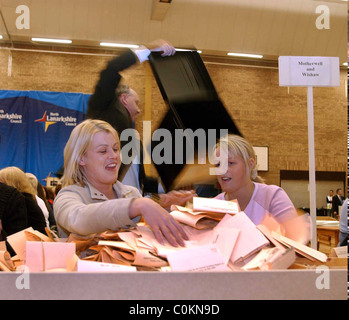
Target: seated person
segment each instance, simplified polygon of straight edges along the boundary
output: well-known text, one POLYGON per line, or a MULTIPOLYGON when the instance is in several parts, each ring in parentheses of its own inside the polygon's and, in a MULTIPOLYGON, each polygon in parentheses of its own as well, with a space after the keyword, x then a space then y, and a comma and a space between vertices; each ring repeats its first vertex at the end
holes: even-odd
POLYGON ((39 182, 35 175, 34 175, 31 173, 26 173, 26 175, 29 181, 33 187, 36 193, 35 192, 35 197, 37 202, 43 213, 45 218, 47 228, 50 229, 49 218, 49 211, 43 199, 39 197, 38 192, 39 182))
POLYGON ((64 174, 62 178, 62 187, 54 202, 54 213, 58 227, 67 234, 72 233, 80 235, 86 235, 135 226, 137 217, 142 216, 153 232, 158 242, 164 244, 164 238, 173 246, 184 245, 183 239, 188 239, 182 228, 170 215, 164 208, 149 198, 143 198, 138 190, 131 186, 127 186, 116 180, 121 163, 120 152, 120 141, 116 131, 109 123, 99 120, 88 119, 81 123, 73 130, 64 150, 64 174))
POLYGON ((237 135, 228 135, 228 137, 222 138, 215 147, 214 151, 217 160, 216 167, 216 175, 223 192, 215 197, 216 199, 227 200, 237 200, 241 209, 256 225, 263 224, 267 221, 274 220, 280 225, 284 232, 285 236, 303 243, 307 243, 310 239, 309 218, 304 216, 298 216, 295 208, 285 191, 278 186, 265 184, 260 177, 257 176, 257 169, 256 156, 253 148, 251 144, 243 138, 237 135))
MULTIPOLYGON (((16 188, 12 187, 0 182, 0 241, 6 241, 7 236, 14 234, 27 228, 28 223, 27 220, 27 211, 24 197, 16 188)), ((7 249, 12 256, 16 254, 12 249, 8 243, 6 243, 7 249)))
POLYGON ((27 227, 31 227, 36 230, 46 235, 46 223, 44 215, 37 202, 35 196, 36 193, 34 189, 25 174, 20 168, 14 167, 8 167, 0 170, 0 181, 6 184, 15 188, 24 196, 27 210, 27 217, 28 223, 27 227))

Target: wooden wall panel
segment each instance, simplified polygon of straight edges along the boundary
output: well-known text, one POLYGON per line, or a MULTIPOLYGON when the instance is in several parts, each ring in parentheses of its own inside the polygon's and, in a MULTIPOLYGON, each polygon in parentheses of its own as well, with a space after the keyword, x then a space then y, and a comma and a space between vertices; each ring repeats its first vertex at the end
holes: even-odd
MULTIPOLYGON (((280 170, 308 170, 307 119, 306 88, 286 88, 278 86, 278 69, 222 65, 208 63, 206 66, 214 84, 224 104, 245 137, 255 146, 269 146, 269 172, 260 173, 270 184, 280 184, 280 170)), ((7 76, 8 50, 0 50, 0 90, 32 90, 92 93, 100 72, 111 57, 103 56, 61 54, 13 51, 12 77, 7 76)), ((345 94, 346 71, 341 71, 341 86, 337 88, 314 88, 315 157, 316 157, 316 171, 347 171, 347 100, 345 94)), ((144 110, 145 100, 146 65, 136 65, 122 73, 126 82, 138 92, 141 102, 141 109, 144 110)), ((152 121, 152 130, 156 129, 166 111, 166 107, 154 77, 151 81, 152 121)), ((142 136, 142 116, 136 121, 136 127, 142 136)))

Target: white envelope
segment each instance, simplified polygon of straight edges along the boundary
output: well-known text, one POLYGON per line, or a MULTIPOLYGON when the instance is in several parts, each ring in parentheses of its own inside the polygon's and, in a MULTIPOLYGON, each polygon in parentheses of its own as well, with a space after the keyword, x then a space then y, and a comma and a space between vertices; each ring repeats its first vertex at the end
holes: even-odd
POLYGON ((178 271, 182 272, 187 271, 201 272, 208 271, 231 271, 226 265, 221 254, 215 245, 211 244, 202 246, 187 248, 177 251, 173 251, 167 254, 167 258, 170 265, 172 271, 178 271))
POLYGON ((77 265, 77 272, 104 272, 102 273, 111 272, 135 272, 137 271, 136 267, 130 266, 120 265, 116 264, 99 262, 93 261, 78 260, 77 265))
POLYGON ((30 272, 34 272, 49 271, 55 269, 67 269, 68 261, 74 258, 76 250, 76 243, 42 242, 26 241, 25 265, 29 268, 30 272))

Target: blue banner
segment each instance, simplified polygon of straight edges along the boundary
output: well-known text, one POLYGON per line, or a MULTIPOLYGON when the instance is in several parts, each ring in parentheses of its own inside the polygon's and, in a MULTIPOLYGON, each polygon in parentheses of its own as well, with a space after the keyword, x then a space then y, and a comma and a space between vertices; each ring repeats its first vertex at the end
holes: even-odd
POLYGON ((26 102, 27 96, 25 92, 15 91, 8 92, 0 91, 0 168, 10 166, 14 166, 22 168, 25 168, 26 162, 27 139, 26 135, 27 131, 27 118, 26 111, 23 107, 26 102))
POLYGON ((0 91, 0 169, 9 166, 15 166, 20 167, 23 171, 32 173, 37 176, 40 182, 44 184, 43 180, 51 173, 55 174, 63 165, 63 153, 65 145, 74 127, 85 119, 88 101, 90 95, 77 93, 51 92, 29 91, 0 91))

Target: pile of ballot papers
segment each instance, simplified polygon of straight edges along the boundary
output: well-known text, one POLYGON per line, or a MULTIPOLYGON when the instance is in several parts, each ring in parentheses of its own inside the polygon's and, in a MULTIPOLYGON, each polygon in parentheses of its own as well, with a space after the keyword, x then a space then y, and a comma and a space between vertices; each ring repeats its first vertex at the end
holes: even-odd
POLYGON ((324 254, 307 246, 292 240, 273 230, 268 229, 266 225, 256 225, 241 211, 237 202, 195 197, 192 205, 184 207, 176 206, 171 207, 170 214, 181 223, 189 238, 185 243, 185 247, 173 247, 169 243, 161 244, 156 240, 152 231, 146 223, 139 223, 133 228, 114 231, 107 231, 86 237, 78 236, 71 234, 68 239, 60 239, 48 231, 46 236, 30 228, 9 236, 7 240, 17 255, 11 258, 3 242, 0 246, 0 270, 10 272, 15 270, 18 265, 25 265, 32 272, 95 272, 178 271, 182 272, 199 271, 238 271, 287 269, 293 266, 297 255, 315 263, 326 263, 328 257, 324 254))

